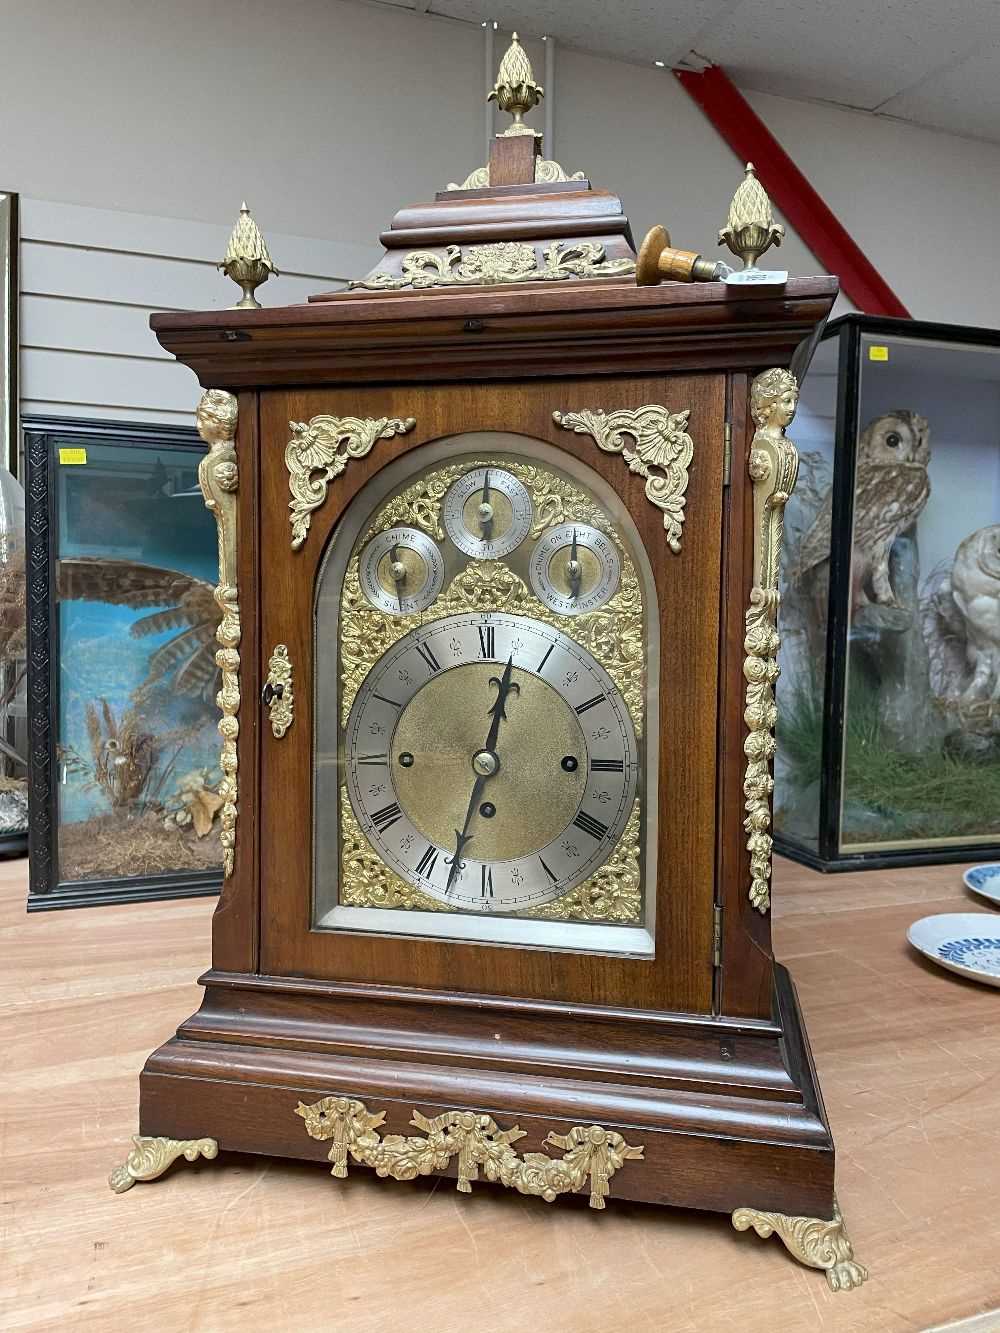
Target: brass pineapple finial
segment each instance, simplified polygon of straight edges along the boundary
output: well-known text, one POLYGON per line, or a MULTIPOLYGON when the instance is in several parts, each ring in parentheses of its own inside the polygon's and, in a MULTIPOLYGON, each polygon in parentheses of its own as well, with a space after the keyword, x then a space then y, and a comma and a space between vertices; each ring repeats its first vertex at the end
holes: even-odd
POLYGON ((755 267, 757 259, 773 245, 779 246, 784 235, 784 227, 774 222, 769 197, 757 178, 753 164, 747 162, 744 179, 734 194, 729 211, 727 226, 719 231, 719 245, 724 244, 743 261, 745 271, 755 267))
POLYGON ((544 89, 534 81, 532 69, 527 56, 518 39, 518 34, 513 32, 511 43, 500 64, 497 80, 487 100, 496 101, 500 110, 513 116, 513 122, 499 137, 522 135, 541 136, 523 122, 523 115, 531 111, 544 97, 544 89))
POLYGON ((241 288, 244 297, 233 308, 261 308, 254 294, 255 290, 273 274, 278 276, 278 271, 273 264, 265 241, 244 199, 239 216, 230 236, 225 256, 217 267, 241 288))

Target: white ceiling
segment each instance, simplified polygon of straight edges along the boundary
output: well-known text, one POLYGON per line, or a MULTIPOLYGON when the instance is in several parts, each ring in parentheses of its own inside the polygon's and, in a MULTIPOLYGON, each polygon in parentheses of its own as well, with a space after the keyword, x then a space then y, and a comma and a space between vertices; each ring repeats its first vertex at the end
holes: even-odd
POLYGON ((645 64, 660 58, 668 68, 683 63, 700 64, 691 53, 724 66, 739 87, 793 98, 823 101, 869 111, 950 132, 1000 143, 1000 0, 609 0, 428 0, 394 0, 403 7, 475 22, 497 20, 505 31, 517 27, 524 35, 550 34, 559 42, 586 51, 645 64))

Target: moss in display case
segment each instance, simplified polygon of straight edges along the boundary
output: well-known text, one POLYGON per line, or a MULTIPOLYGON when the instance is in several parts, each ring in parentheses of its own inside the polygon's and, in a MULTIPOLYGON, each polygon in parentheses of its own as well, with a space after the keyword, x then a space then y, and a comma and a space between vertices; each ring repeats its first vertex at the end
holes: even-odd
POLYGON ((114 423, 28 423, 26 427, 34 574, 47 571, 46 633, 32 635, 32 704, 38 716, 45 690, 48 717, 56 720, 45 745, 45 813, 33 826, 31 907, 41 907, 212 892, 221 882, 218 709, 215 635, 220 615, 213 597, 217 565, 216 531, 196 481, 204 447, 193 429, 125 427, 114 423))
POLYGON ((787 507, 782 597, 783 678, 779 681, 775 824, 781 851, 822 868, 979 858, 1000 845, 1000 337, 994 332, 850 315, 832 325, 811 366, 795 426, 802 457, 799 483, 787 507))

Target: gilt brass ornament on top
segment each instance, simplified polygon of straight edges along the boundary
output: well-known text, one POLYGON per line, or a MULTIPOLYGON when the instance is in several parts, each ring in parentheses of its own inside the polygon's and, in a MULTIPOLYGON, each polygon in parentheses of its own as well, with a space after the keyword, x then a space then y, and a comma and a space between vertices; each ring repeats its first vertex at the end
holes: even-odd
POLYGON ((239 216, 231 234, 224 259, 216 266, 241 288, 244 295, 234 308, 261 308, 255 296, 256 288, 263 284, 272 274, 278 277, 278 272, 273 263, 263 236, 251 215, 247 203, 243 201, 239 216))
POLYGON ((762 1239, 776 1233, 791 1255, 804 1265, 825 1271, 831 1291, 848 1290, 861 1286, 869 1275, 868 1270, 855 1260, 853 1247, 847 1234, 839 1207, 835 1198, 833 1219, 829 1221, 805 1216, 794 1216, 742 1207, 733 1212, 731 1220, 735 1230, 746 1231, 752 1227, 762 1239))
POLYGON ((289 503, 293 549, 299 549, 305 541, 310 527, 312 514, 325 500, 329 482, 344 472, 349 459, 367 456, 377 440, 409 432, 415 425, 415 419, 337 417, 319 414, 307 423, 290 422, 291 438, 286 446, 285 457, 292 499, 289 503))
POLYGON ((757 259, 773 245, 779 246, 784 235, 784 227, 774 221, 769 197, 758 179, 753 163, 747 163, 744 180, 735 193, 730 205, 727 224, 719 233, 719 244, 725 244, 743 263, 745 271, 755 268, 757 259))
POLYGON ((680 554, 688 471, 693 458, 693 440, 686 430, 691 408, 672 413, 664 406, 651 404, 635 409, 621 409, 607 413, 600 409, 552 413, 557 425, 580 434, 590 434, 604 452, 621 453, 630 470, 646 479, 645 492, 648 500, 663 512, 663 521, 669 547, 676 554, 680 554), (635 450, 626 447, 626 436, 635 441, 635 450))
POLYGON ((588 1189, 590 1208, 605 1209, 612 1177, 629 1160, 643 1160, 644 1147, 628 1145, 622 1135, 598 1125, 576 1126, 564 1135, 549 1132, 544 1143, 563 1150, 560 1158, 537 1152, 521 1155, 511 1146, 527 1134, 517 1126, 504 1131, 490 1115, 467 1110, 450 1110, 430 1119, 414 1109, 409 1124, 423 1135, 381 1135, 386 1112, 372 1113, 362 1101, 342 1096, 327 1096, 311 1104, 299 1102, 294 1112, 304 1120, 307 1133, 316 1140, 333 1140, 328 1154, 332 1176, 341 1179, 348 1177, 348 1159, 373 1168, 378 1176, 407 1181, 445 1168, 453 1157, 458 1157, 456 1190, 467 1195, 482 1173, 487 1180, 552 1203, 558 1195, 588 1189))
POLYGON ((195 415, 200 436, 211 447, 199 466, 199 481, 206 507, 215 515, 218 535, 219 580, 214 596, 222 616, 215 638, 220 646, 215 656, 223 682, 216 698, 223 715, 217 726, 222 739, 220 765, 223 775, 218 791, 224 802, 220 814, 224 877, 231 877, 235 864, 238 782, 238 714, 240 705, 239 648, 241 633, 237 584, 237 501, 238 474, 235 441, 238 411, 236 397, 225 390, 211 389, 204 391, 195 415))
POLYGON ((544 98, 544 89, 535 82, 530 62, 519 42, 517 33, 513 31, 511 43, 501 62, 496 82, 486 101, 495 101, 499 109, 513 117, 513 122, 499 137, 526 135, 541 137, 537 132, 523 122, 523 115, 528 113, 544 98))
POLYGON ((770 908, 770 882, 773 840, 770 832, 773 783, 771 763, 775 750, 773 731, 777 717, 774 688, 779 674, 777 618, 779 602, 778 578, 784 507, 796 482, 799 456, 793 443, 785 437, 785 429, 794 417, 798 399, 798 383, 788 371, 776 368, 757 376, 751 387, 751 413, 757 428, 751 446, 748 469, 753 485, 753 583, 745 616, 744 673, 746 683, 744 720, 749 731, 743 746, 747 761, 744 778, 747 844, 750 855, 750 902, 763 914, 770 908))

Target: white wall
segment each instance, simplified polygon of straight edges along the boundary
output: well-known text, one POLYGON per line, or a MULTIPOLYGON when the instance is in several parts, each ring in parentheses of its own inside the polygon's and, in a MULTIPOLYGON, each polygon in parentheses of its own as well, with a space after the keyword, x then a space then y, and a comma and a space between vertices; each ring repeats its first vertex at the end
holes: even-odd
MULTIPOLYGON (((379 252, 377 236, 399 206, 424 199, 485 161, 483 35, 480 27, 340 0, 44 0, 5 0, 0 12, 0 45, 6 54, 0 152, 0 185, 23 195, 23 393, 25 410, 180 420, 197 395, 193 377, 164 358, 146 326, 152 308, 207 308, 232 302, 234 290, 213 268, 244 195, 265 232, 278 268, 293 275, 261 289, 265 304, 291 300, 367 270, 379 252)), ((1000 189, 1000 149, 854 113, 754 94, 750 100, 916 317, 1000 325, 1000 283, 990 249, 991 226, 1000 189)), ((718 253, 713 242, 741 173, 735 159, 669 72, 559 50, 556 65, 554 142, 546 153, 622 195, 638 239, 653 222, 666 222, 678 244, 718 253)), ((773 260, 795 273, 816 272, 817 263, 793 235, 773 260)), ((541 77, 541 43, 528 44, 541 77)))

